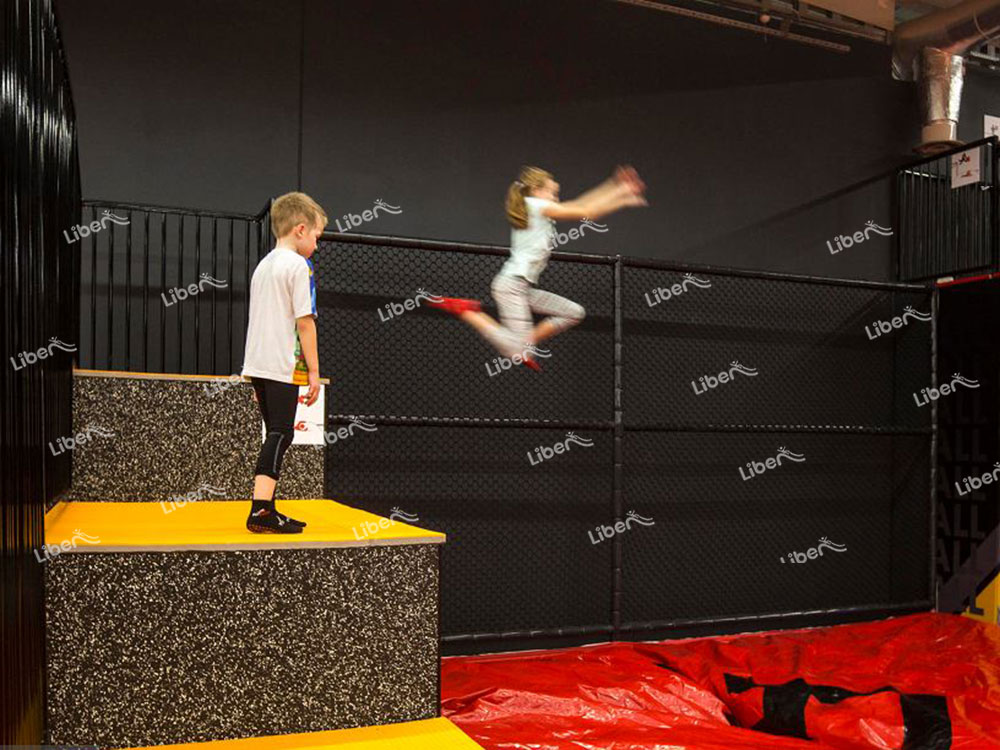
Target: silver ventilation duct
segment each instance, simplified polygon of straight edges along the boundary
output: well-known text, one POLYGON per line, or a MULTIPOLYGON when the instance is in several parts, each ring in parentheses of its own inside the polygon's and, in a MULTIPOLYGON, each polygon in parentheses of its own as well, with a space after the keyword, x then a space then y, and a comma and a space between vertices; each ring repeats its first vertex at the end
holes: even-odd
POLYGON ((920 144, 915 150, 924 153, 932 153, 962 144, 956 139, 964 71, 964 52, 1000 31, 1000 0, 967 0, 953 7, 936 11, 898 26, 894 35, 893 74, 899 80, 919 80, 923 124, 920 144))

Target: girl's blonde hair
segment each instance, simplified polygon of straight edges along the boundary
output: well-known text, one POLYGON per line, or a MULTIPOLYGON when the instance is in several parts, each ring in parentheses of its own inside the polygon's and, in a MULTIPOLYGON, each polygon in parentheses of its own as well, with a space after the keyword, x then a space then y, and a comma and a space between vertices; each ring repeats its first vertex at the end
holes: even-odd
POLYGON ((528 222, 527 208, 525 202, 525 196, 529 194, 531 190, 544 187, 547 181, 554 179, 550 173, 540 168, 531 166, 522 167, 517 180, 510 184, 507 194, 505 208, 509 223, 516 229, 526 229, 528 222))

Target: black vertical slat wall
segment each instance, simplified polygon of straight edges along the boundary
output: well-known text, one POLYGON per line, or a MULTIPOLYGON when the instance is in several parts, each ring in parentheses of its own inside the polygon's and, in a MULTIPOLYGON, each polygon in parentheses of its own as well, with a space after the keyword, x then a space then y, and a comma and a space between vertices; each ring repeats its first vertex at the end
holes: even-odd
POLYGON ((897 171, 895 196, 897 237, 897 281, 927 280, 948 275, 965 275, 997 267, 1000 256, 998 232, 1000 228, 1000 183, 997 170, 997 136, 991 136, 903 166, 897 171), (964 157, 979 161, 980 177, 979 182, 955 186, 952 181, 953 161, 964 157))
POLYGON ((62 46, 51 0, 7 0, 0 11, 0 181, 3 193, 3 211, 0 222, 0 532, 0 744, 39 744, 43 738, 44 658, 44 607, 42 565, 35 553, 42 545, 46 502, 68 487, 71 469, 69 453, 57 456, 47 449, 48 444, 71 433, 71 370, 77 338, 78 257, 63 239, 63 232, 79 223, 80 190, 75 120, 62 46))
POLYGON ((273 246, 267 221, 269 203, 256 215, 211 212, 161 206, 138 205, 114 201, 88 200, 83 202, 84 223, 97 222, 98 229, 71 236, 74 250, 81 260, 79 354, 80 368, 144 372, 229 375, 241 369, 247 321, 250 279, 257 262, 273 246))

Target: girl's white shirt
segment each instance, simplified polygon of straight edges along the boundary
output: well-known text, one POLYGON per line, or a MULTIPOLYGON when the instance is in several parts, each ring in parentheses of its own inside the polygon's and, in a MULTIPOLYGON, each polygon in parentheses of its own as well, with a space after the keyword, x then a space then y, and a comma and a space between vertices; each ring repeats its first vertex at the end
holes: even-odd
POLYGON ((527 212, 527 227, 523 229, 511 228, 511 249, 509 258, 501 269, 500 273, 513 276, 522 276, 534 284, 538 282, 538 278, 546 266, 555 239, 555 221, 542 214, 542 210, 553 202, 532 196, 525 196, 525 201, 527 212))

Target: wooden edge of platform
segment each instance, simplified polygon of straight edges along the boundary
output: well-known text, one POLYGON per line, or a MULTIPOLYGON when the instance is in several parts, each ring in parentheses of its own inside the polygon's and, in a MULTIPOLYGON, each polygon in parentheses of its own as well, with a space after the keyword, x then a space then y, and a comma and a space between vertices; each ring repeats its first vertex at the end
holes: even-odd
MULTIPOLYGON (((170 373, 150 373, 126 371, 83 369, 73 368, 73 376, 155 380, 169 380, 203 382, 213 382, 230 379, 234 375, 205 375, 170 373)), ((329 378, 320 378, 320 384, 329 385, 331 381, 329 378)), ((250 383, 249 378, 239 376, 243 382, 250 383)))

